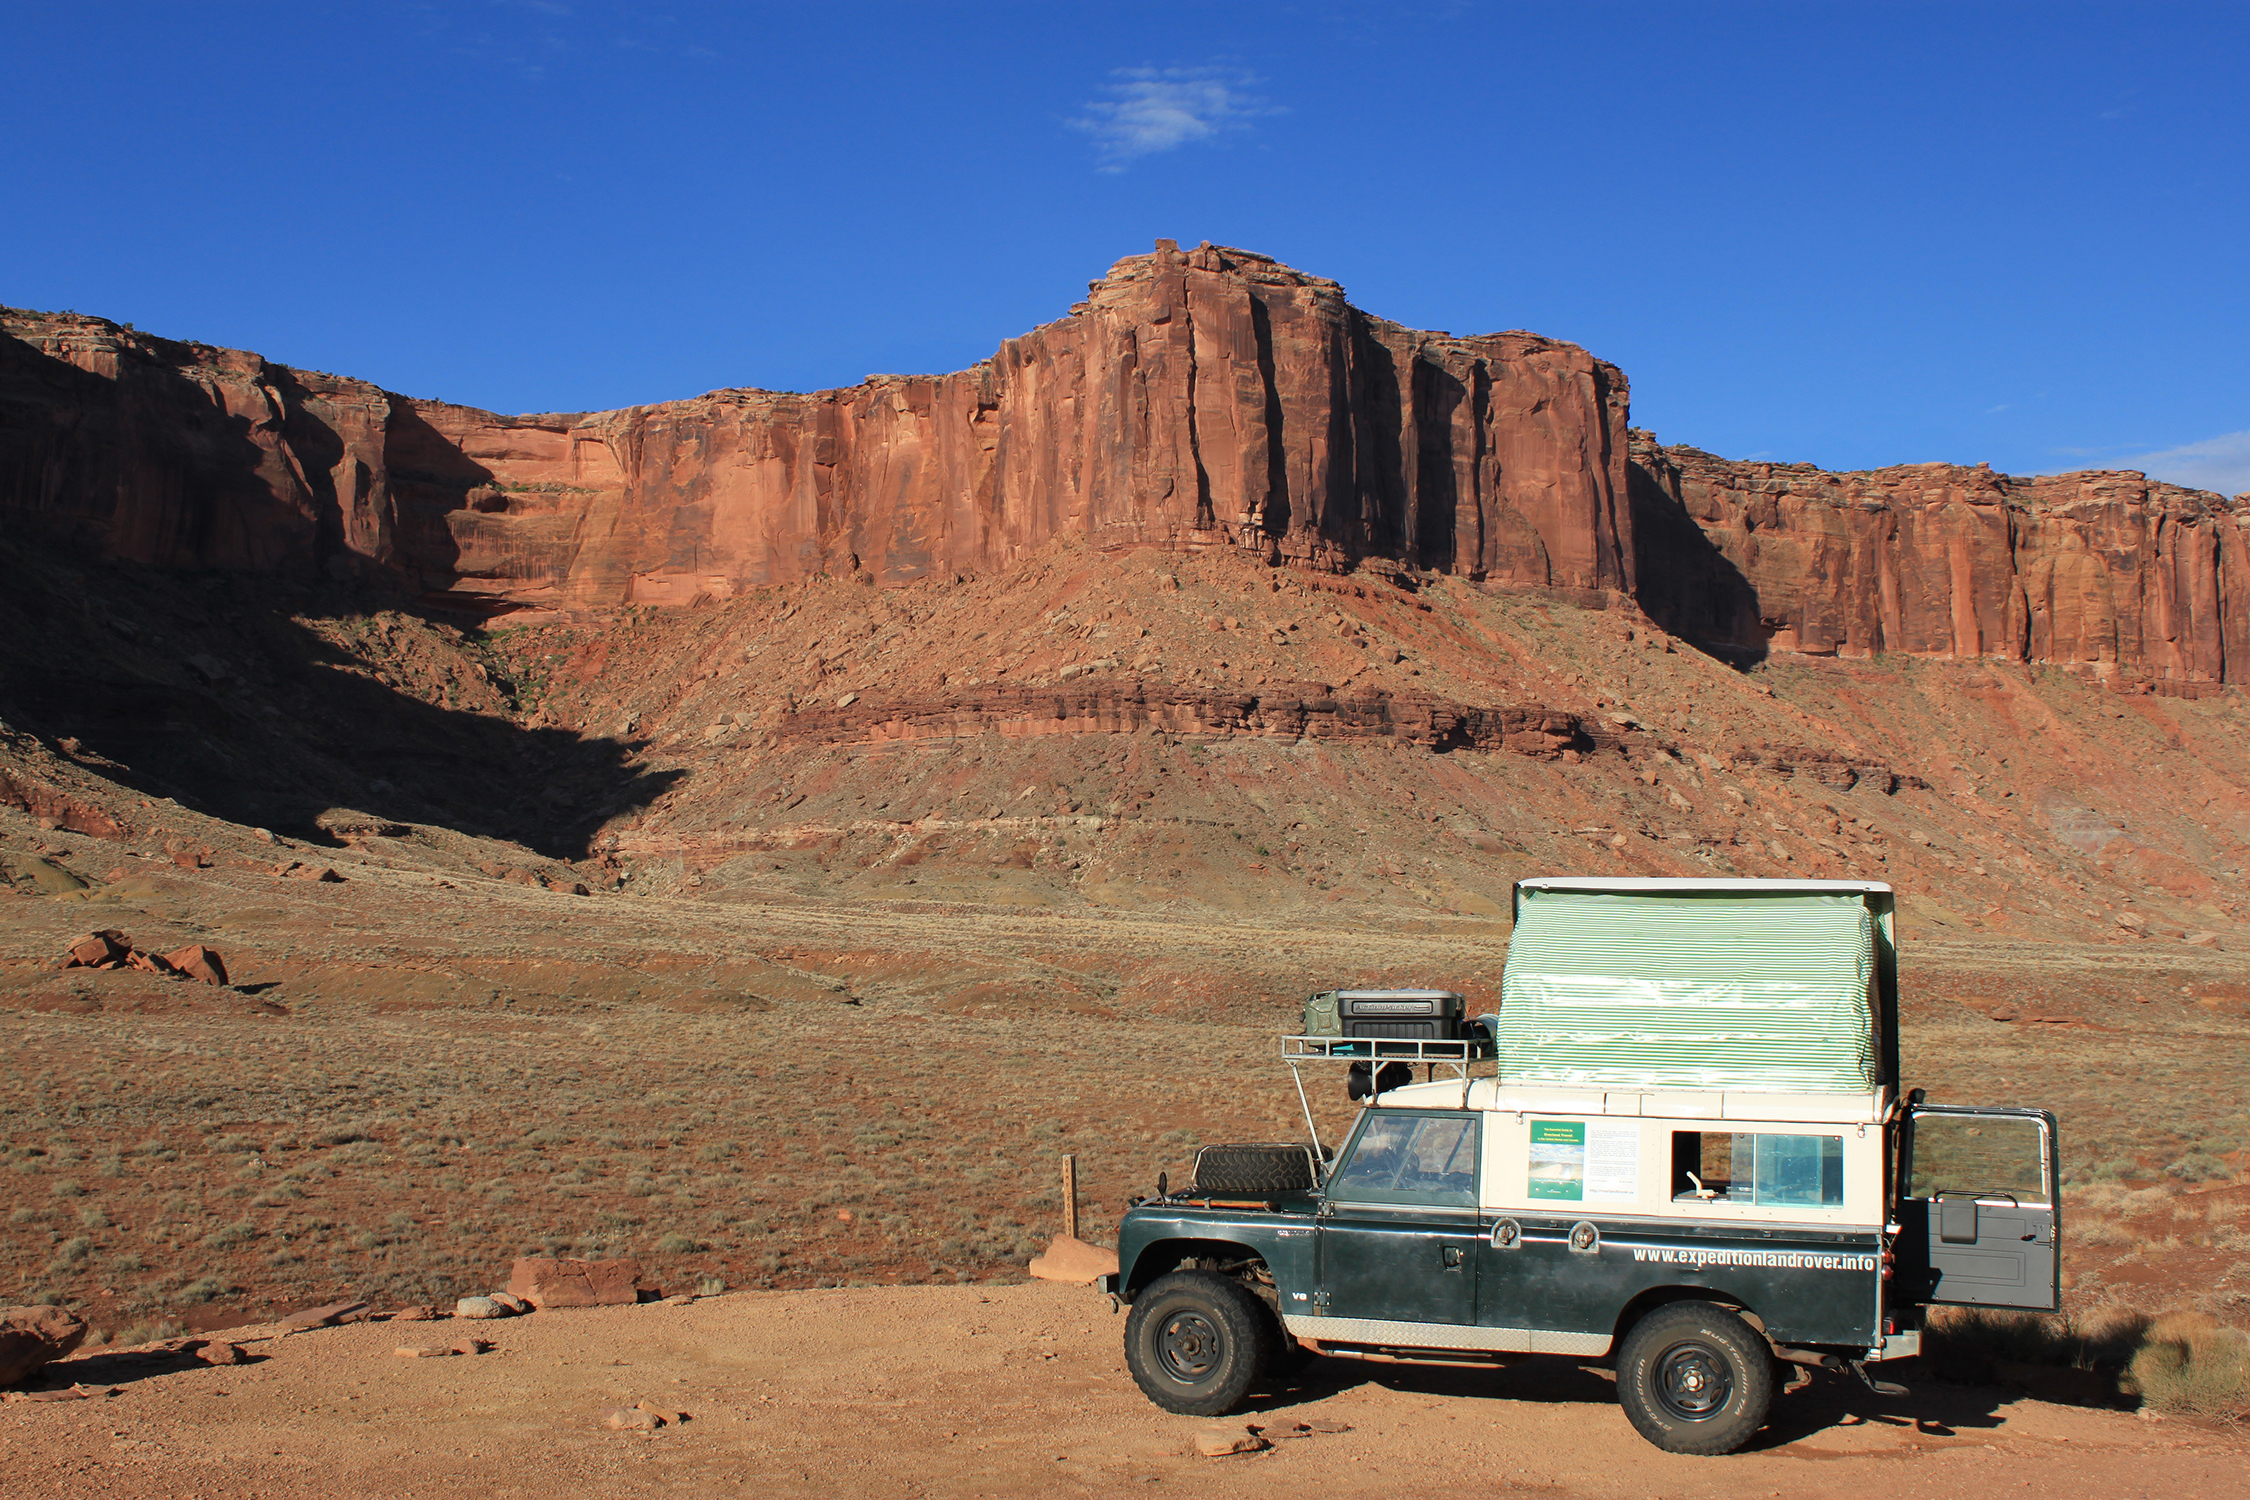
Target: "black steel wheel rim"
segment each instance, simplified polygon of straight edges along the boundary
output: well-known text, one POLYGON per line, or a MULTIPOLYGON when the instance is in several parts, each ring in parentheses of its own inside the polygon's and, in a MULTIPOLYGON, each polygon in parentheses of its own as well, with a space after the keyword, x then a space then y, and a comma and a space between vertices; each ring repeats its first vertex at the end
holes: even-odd
POLYGON ((1182 1310, 1171 1315, 1159 1326, 1155 1341, 1155 1352, 1158 1364, 1169 1377, 1184 1384, 1195 1385, 1207 1381, 1217 1370, 1223 1357, 1223 1336, 1214 1322, 1203 1314, 1193 1310, 1182 1310))
POLYGON ((1653 1394, 1666 1413, 1678 1420, 1692 1422, 1709 1420, 1725 1410, 1731 1398, 1734 1384, 1731 1369, 1723 1354, 1705 1343, 1692 1341, 1673 1345, 1657 1356, 1652 1367, 1653 1394))

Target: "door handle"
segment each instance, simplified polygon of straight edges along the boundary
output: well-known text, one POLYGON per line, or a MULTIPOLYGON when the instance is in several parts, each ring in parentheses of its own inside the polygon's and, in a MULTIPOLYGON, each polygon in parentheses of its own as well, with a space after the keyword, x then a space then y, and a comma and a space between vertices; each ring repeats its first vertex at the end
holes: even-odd
POLYGON ((1463 1265, 1465 1252, 1460 1246, 1442 1246, 1441 1259, 1443 1266, 1447 1269, 1458 1269, 1463 1265))

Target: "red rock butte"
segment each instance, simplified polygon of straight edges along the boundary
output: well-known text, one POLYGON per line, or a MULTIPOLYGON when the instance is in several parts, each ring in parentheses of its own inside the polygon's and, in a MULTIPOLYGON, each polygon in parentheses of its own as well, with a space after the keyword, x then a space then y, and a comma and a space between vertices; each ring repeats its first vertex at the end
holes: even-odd
POLYGON ((1165 242, 1121 261, 1066 315, 952 375, 871 377, 856 387, 801 395, 744 389, 602 413, 502 416, 269 363, 256 354, 152 337, 95 317, 0 310, 0 505, 13 525, 81 535, 103 553, 140 562, 319 576, 384 575, 437 606, 486 615, 688 603, 824 574, 888 585, 999 569, 1060 538, 1099 548, 1224 549, 1275 566, 1445 573, 1500 587, 1549 589, 1597 603, 1628 596, 1673 631, 1720 651, 2003 658, 2155 683, 2218 683, 2250 675, 2250 496, 2230 500, 2117 471, 2020 480, 1980 467, 1921 465, 1837 476, 1800 465, 1731 462, 1630 432, 1626 377, 1579 347, 1519 331, 1464 338, 1407 329, 1352 308, 1339 285, 1243 250, 1165 242))

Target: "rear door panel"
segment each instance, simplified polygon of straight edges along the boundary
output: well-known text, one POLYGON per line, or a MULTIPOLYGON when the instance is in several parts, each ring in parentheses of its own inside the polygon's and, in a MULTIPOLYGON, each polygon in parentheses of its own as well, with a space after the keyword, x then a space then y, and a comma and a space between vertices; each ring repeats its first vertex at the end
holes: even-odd
POLYGON ((2059 1214, 2056 1195, 2056 1127, 2053 1115, 2037 1110, 1918 1105, 1910 1108, 1897 1246, 1900 1272, 1917 1301, 2047 1311, 2059 1307, 2059 1214))

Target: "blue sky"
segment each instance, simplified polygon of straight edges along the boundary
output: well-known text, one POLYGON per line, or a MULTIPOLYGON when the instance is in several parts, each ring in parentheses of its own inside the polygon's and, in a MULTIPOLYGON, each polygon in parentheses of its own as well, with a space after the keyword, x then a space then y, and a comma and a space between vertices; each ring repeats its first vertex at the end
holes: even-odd
POLYGON ((7 7, 8 225, 0 237, 0 302, 83 311, 500 411, 598 409, 734 386, 817 389, 878 372, 959 369, 1066 308, 1115 259, 1163 237, 1246 246, 1342 281, 1358 305, 1411 325, 1469 333, 1521 327, 1580 342, 1629 372, 1637 423, 1716 452, 1852 467, 1947 458, 2022 472, 2125 465, 2232 492, 2250 489, 2250 6, 2232 5, 1324 5, 645 6, 600 0, 28 5, 7 7))

